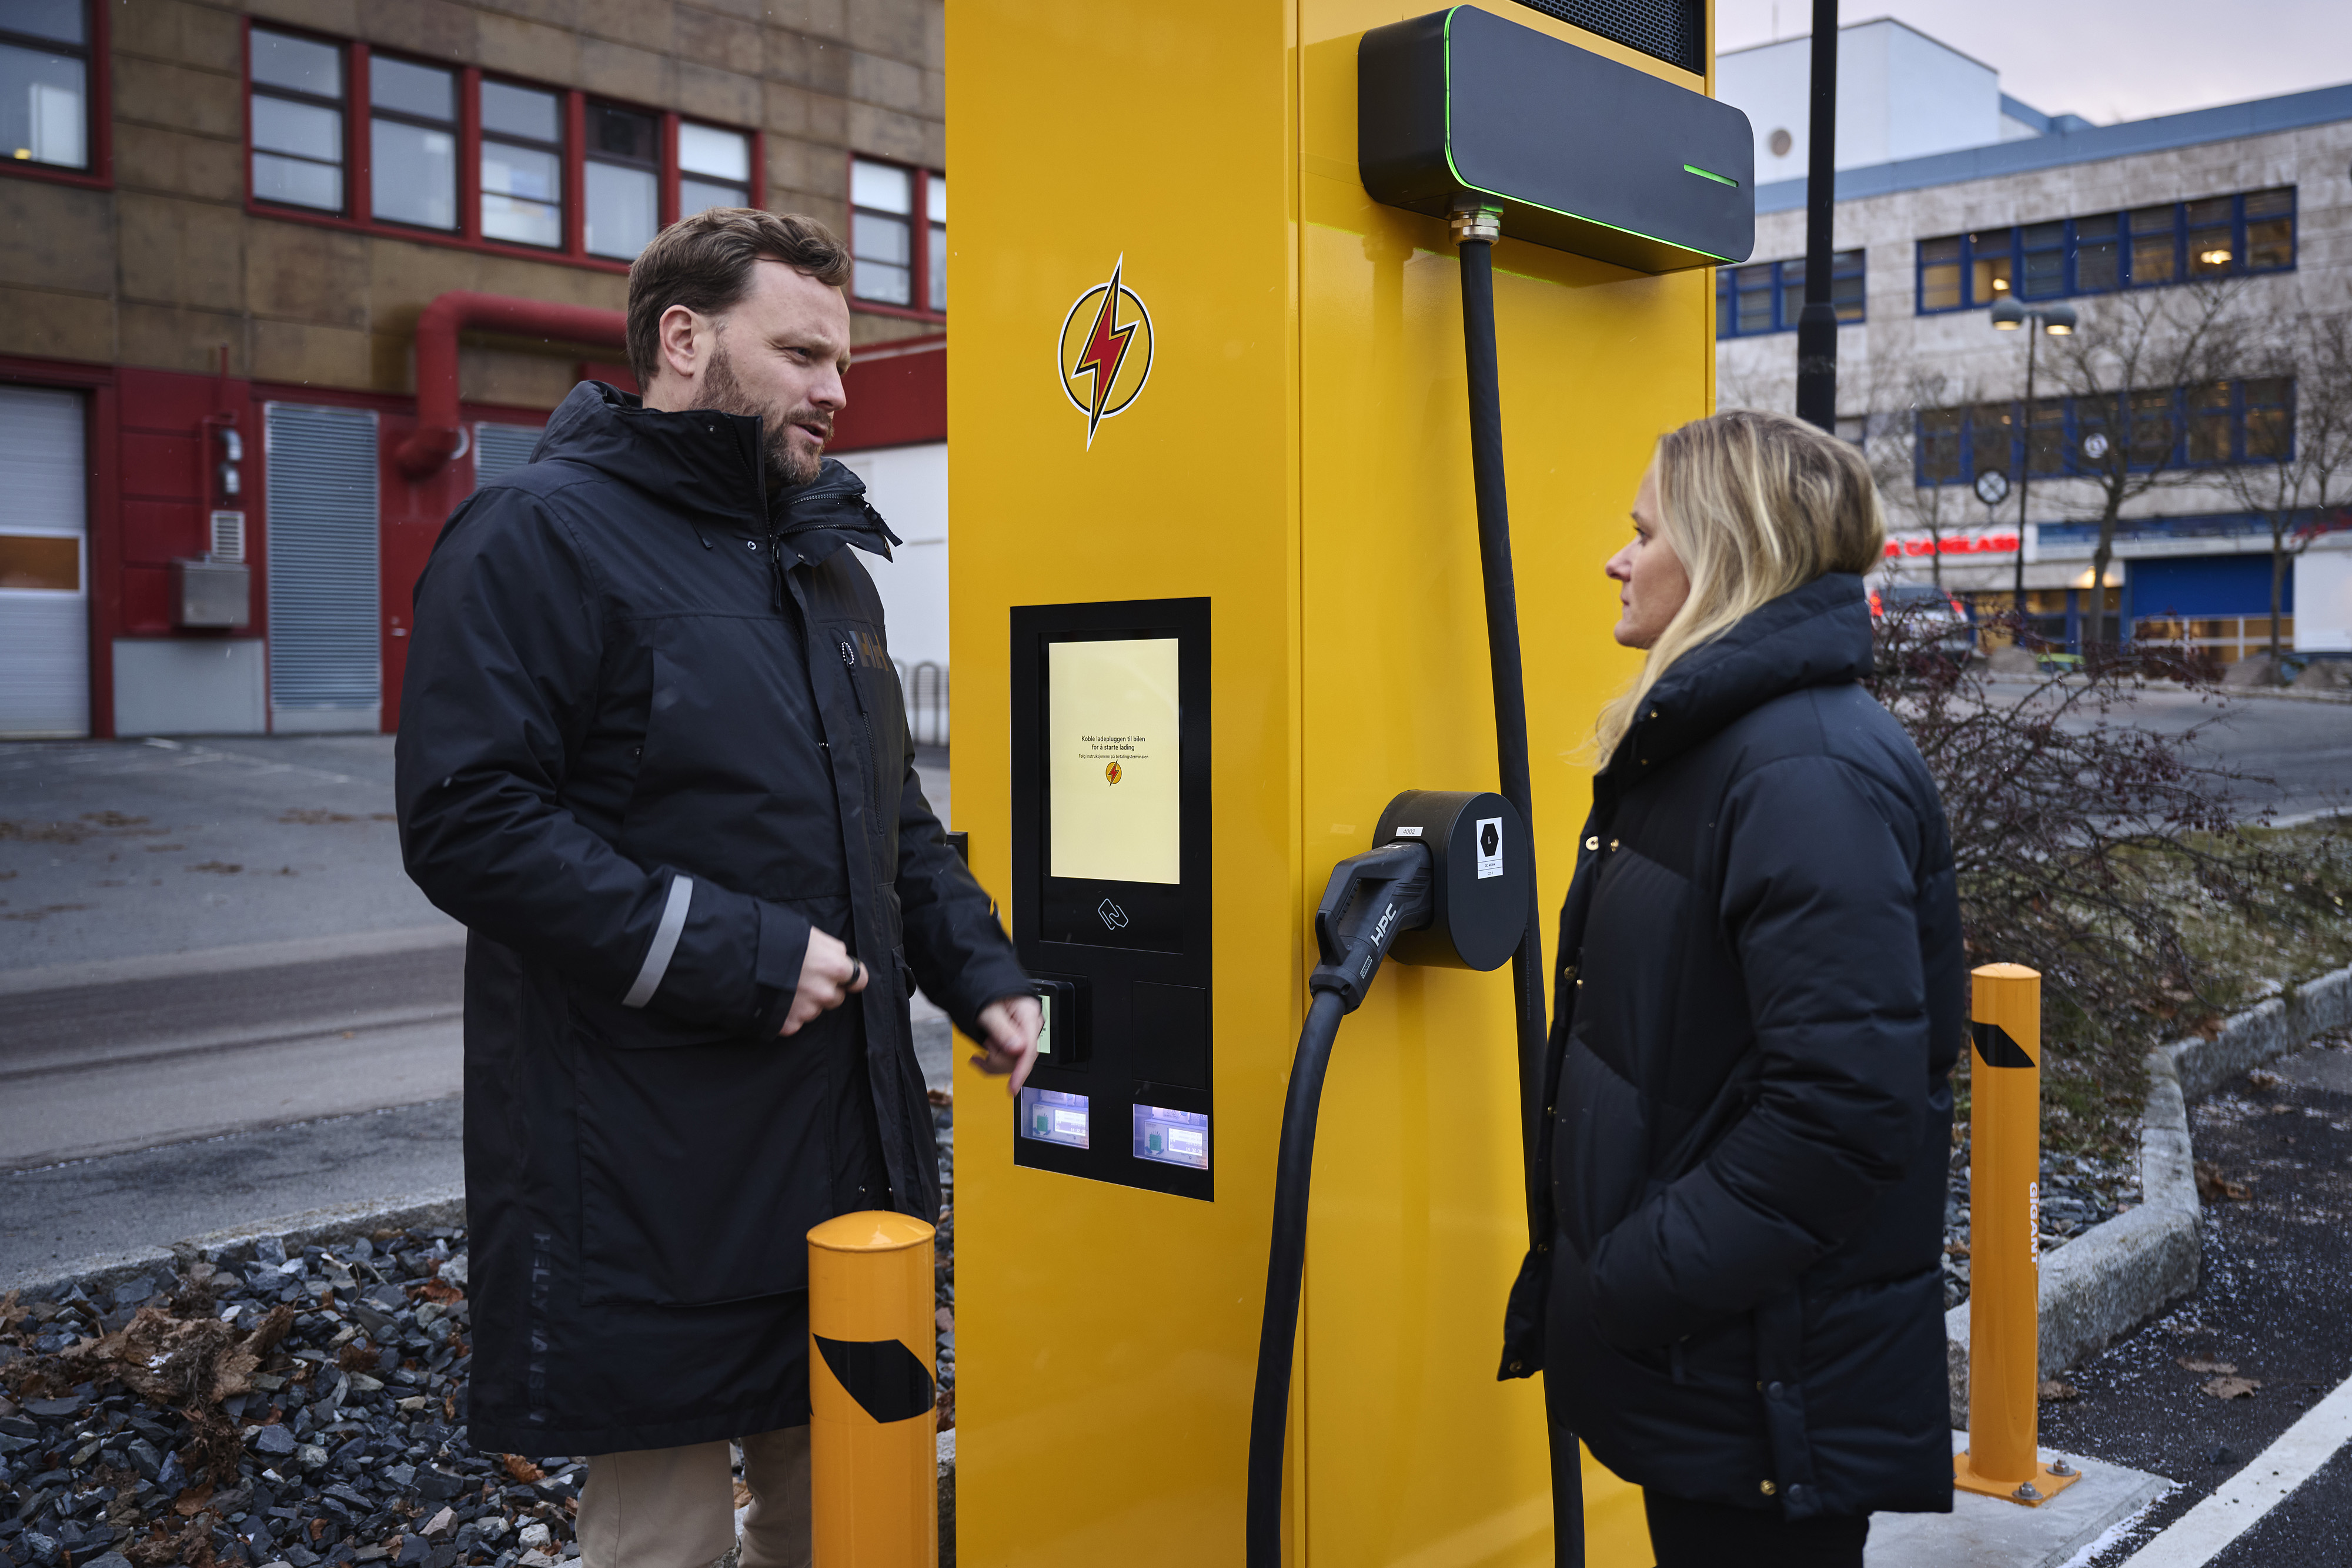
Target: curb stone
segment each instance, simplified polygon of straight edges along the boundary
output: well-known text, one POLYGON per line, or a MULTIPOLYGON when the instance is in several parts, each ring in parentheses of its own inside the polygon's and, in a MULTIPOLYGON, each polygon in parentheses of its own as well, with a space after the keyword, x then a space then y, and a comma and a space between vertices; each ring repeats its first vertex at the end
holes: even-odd
POLYGON ((289 1249, 338 1243, 383 1229, 463 1226, 466 1222, 463 1184, 452 1184, 385 1202, 330 1207, 243 1225, 175 1241, 169 1246, 89 1257, 55 1267, 52 1270, 0 1281, 0 1296, 15 1291, 25 1301, 61 1300, 78 1287, 92 1296, 139 1277, 184 1266, 205 1251, 246 1249, 264 1237, 281 1238, 289 1249))
MULTIPOLYGON (((2047 1378, 2119 1337, 2198 1286, 2201 1238, 2201 1208, 2196 1189, 2187 1106, 2247 1070, 2298 1050, 2317 1035, 2352 1024, 2352 967, 2346 967, 2232 1017, 2211 1040, 2193 1038, 2155 1050, 2146 1059, 2150 1082, 2139 1134, 2142 1203, 2042 1256, 2039 1284, 2039 1375, 2047 1378)), ((1952 1426, 1964 1429, 1968 1421, 1969 1301, 1946 1313, 1947 1363, 1952 1426)))

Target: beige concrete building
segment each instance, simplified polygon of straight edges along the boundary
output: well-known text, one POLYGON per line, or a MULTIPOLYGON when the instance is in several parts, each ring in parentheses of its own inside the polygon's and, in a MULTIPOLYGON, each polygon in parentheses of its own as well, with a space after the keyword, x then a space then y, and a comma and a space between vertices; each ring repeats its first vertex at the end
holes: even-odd
MULTIPOLYGON (((2271 530, 2231 479, 2294 441, 2299 389, 2280 344, 2314 319, 2352 311, 2352 87, 2103 127, 2001 99, 1980 145, 1839 170, 1833 242, 1838 250, 1840 431, 1867 444, 1883 475, 1897 538, 1892 566, 1991 602, 2005 603, 2021 544, 2030 607, 2053 638, 2080 642, 2105 476, 2127 490, 2105 591, 2109 611, 2148 636, 2186 637, 2230 661, 2270 640, 2271 530), (2147 430, 2167 421, 2167 454, 2125 465, 2107 462, 2113 400, 2092 395, 2069 353, 2092 354, 2107 385, 2126 375, 2147 430), (2030 310, 2072 309, 2078 329, 2064 342, 2030 330, 1995 331, 1989 308, 2007 297, 2030 310), (2200 355, 2186 345, 2209 314, 2237 357, 2200 355), (2036 354, 2034 398, 2025 403, 2029 339, 2036 354)), ((1796 317, 1802 298, 1805 184, 1801 178, 1760 186, 1755 258, 1718 274, 1718 394, 1725 404, 1794 409, 1796 317)), ((2320 532, 2288 571, 2283 631, 2306 652, 2352 652, 2352 533, 2334 508, 2301 522, 2320 532)), ((1781 130, 1765 108, 1755 124, 1760 144, 1781 130)), ((1972 79, 1990 68, 1958 56, 1950 68, 1972 79)))
POLYGON ((0 17, 0 734, 388 728, 396 706, 409 587, 444 517, 485 474, 524 458, 545 414, 584 373, 628 385, 617 330, 629 260, 661 225, 707 206, 746 203, 815 214, 854 242, 856 340, 880 357, 856 377, 841 444, 895 449, 943 440, 946 226, 942 0, 26 0, 0 17))

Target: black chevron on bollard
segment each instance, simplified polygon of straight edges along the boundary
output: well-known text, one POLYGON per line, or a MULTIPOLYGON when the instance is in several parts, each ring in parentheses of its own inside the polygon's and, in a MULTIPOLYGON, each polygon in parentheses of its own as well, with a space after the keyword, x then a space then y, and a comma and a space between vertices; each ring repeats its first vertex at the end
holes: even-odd
POLYGON ((2021 1044, 1998 1024, 1974 1020, 1971 1025, 1972 1038, 1978 1056, 1988 1066, 1999 1068, 2031 1068, 2037 1065, 2021 1044))
POLYGON ((834 1376, 875 1422, 886 1425, 930 1413, 936 1401, 932 1375, 920 1358, 901 1341, 846 1342, 812 1335, 834 1376))

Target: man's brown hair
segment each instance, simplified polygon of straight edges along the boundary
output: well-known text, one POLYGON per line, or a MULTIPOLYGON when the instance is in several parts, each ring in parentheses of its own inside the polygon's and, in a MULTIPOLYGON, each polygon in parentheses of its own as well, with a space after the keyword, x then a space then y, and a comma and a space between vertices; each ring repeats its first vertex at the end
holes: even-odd
POLYGON ((641 388, 650 389, 659 362, 659 320, 671 306, 684 306, 704 316, 719 315, 739 302, 749 289, 752 267, 761 257, 781 261, 824 284, 836 287, 847 282, 852 262, 847 249, 826 225, 806 215, 774 214, 754 208, 708 208, 665 229, 640 254, 630 268, 625 331, 627 359, 641 388))

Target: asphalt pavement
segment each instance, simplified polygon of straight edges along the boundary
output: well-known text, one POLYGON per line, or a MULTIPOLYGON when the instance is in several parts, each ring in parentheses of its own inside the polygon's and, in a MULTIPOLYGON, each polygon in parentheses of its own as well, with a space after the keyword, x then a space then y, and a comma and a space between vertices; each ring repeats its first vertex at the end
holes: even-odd
MULTIPOLYGON (((323 1206, 443 1189, 460 1181, 462 928, 430 906, 402 872, 392 810, 392 740, 385 736, 0 745, 0 1283, 80 1260, 323 1206)), ((918 998, 917 1050, 929 1081, 946 1086, 952 1035, 937 1009, 918 998)), ((946 753, 925 751, 920 763, 933 804, 947 814, 946 753)))
POLYGON ((373 1206, 462 1184, 461 1101, 446 1097, 315 1121, 165 1144, 129 1153, 0 1174, 0 1294, 12 1281, 55 1277, 89 1260, 132 1252, 317 1208, 373 1206))
MULTIPOLYGON (((2232 790, 2251 810, 2267 806, 2282 817, 2352 807, 2352 700, 2250 695, 2230 688, 2215 695, 2156 685, 2139 692, 2110 718, 2155 732, 2179 733, 2196 727, 2200 732, 2190 749, 2206 761, 2225 764, 2250 777, 2232 790)), ((1998 677, 1986 683, 1995 701, 2011 700, 2030 682, 2019 677, 1998 677)))
POLYGON ((451 925, 408 881, 401 867, 393 813, 391 737, 339 737, 0 744, 0 973, 316 937, 451 925))
POLYGON ((19 992, 5 998, 9 1017, 0 1034, 0 1170, 26 1168, 228 1133, 454 1096, 459 1092, 462 948, 445 941, 329 960, 215 968, 204 972, 19 992))
POLYGON ((2163 689, 2142 694, 2134 707, 2143 727, 2183 728, 2210 718, 2198 747, 2205 755, 2252 775, 2267 776, 2267 781, 2250 781, 2238 791, 2253 804, 2270 806, 2283 815, 2352 807, 2352 701, 2231 695, 2215 708, 2189 693, 2163 689))
POLYGON ((2352 1559, 2352 1428, 2324 1434, 2318 1470, 2265 1512, 2254 1513, 2264 1472, 2285 1463, 2274 1444, 2352 1376, 2352 1249, 2345 1239, 2352 1211, 2352 1042, 2339 1038, 2229 1084, 2191 1109, 2192 1141, 2206 1195, 2201 1282, 2194 1295, 2062 1378, 2076 1396, 2040 1405, 2042 1447, 2089 1455, 2171 1479, 2178 1488, 2081 1568, 2119 1568, 2145 1547, 2150 1562, 2202 1563, 2220 1568, 2337 1568, 2352 1559), (2206 1499, 2219 1496, 2255 1521, 2220 1550, 2169 1551, 2165 1533, 2206 1499))

